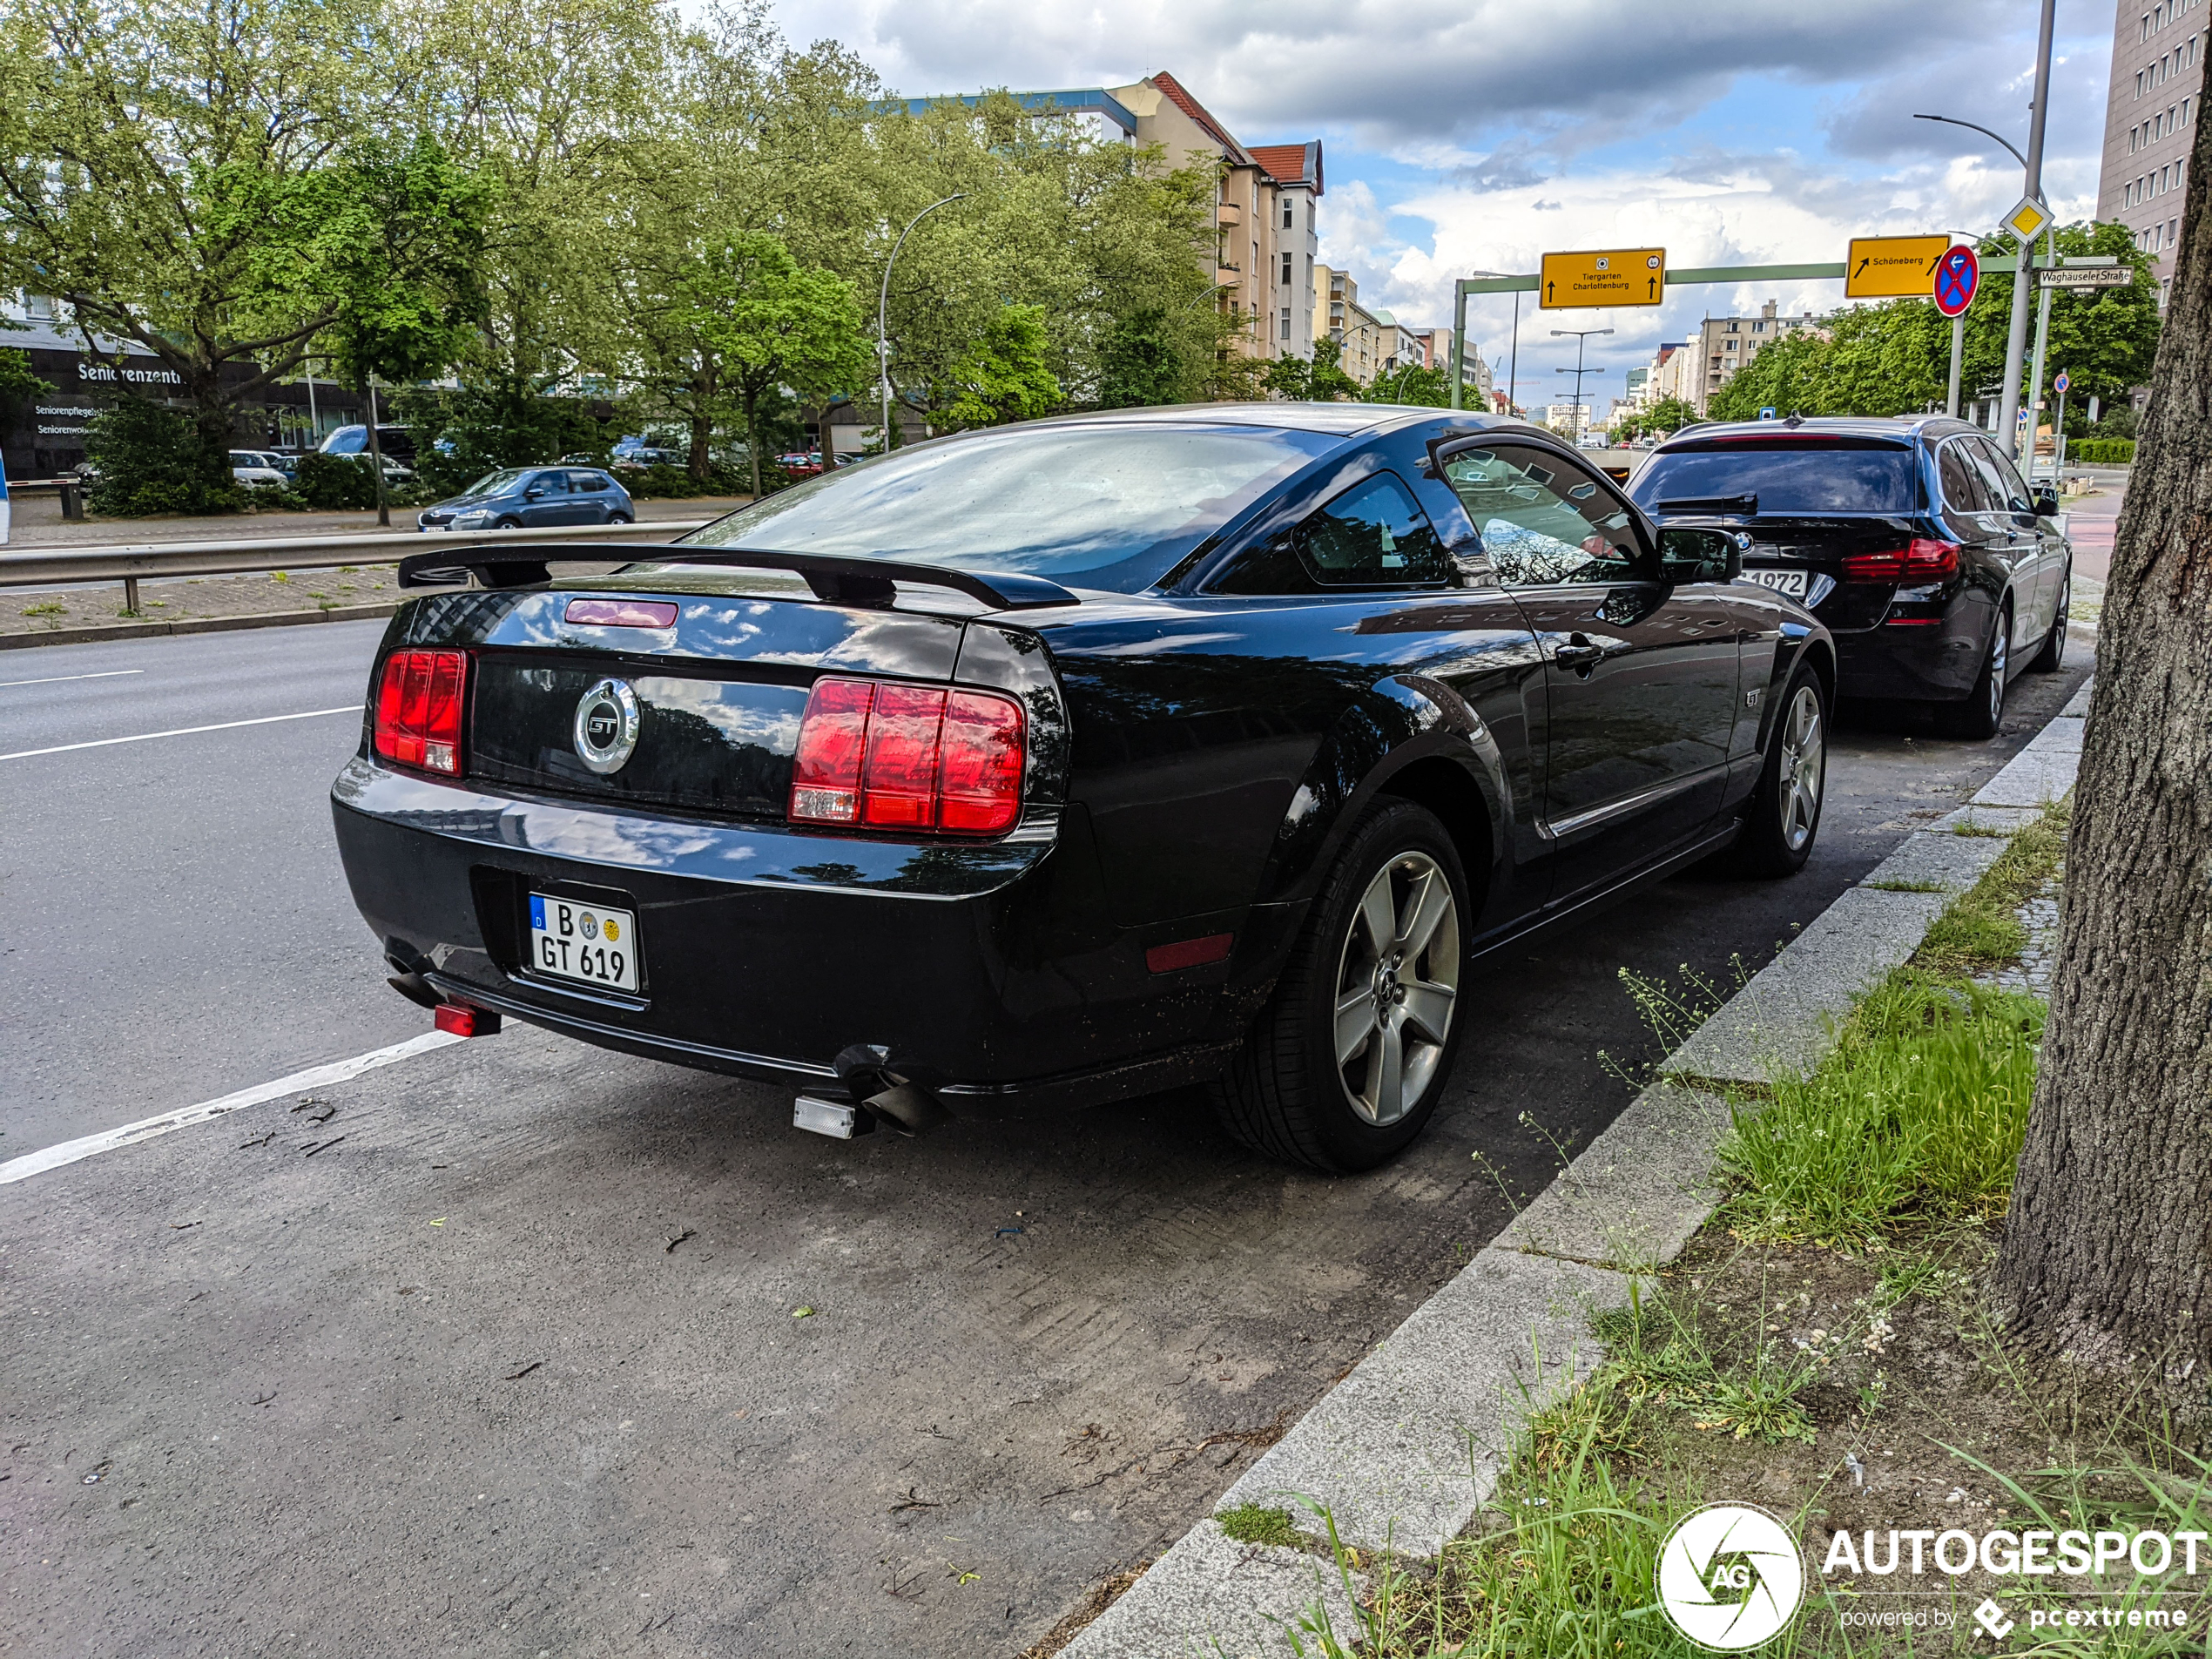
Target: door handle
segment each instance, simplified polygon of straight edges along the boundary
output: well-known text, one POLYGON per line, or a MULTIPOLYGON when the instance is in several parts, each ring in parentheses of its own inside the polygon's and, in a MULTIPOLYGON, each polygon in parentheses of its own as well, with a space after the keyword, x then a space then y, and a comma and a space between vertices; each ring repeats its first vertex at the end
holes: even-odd
POLYGON ((1580 675, 1586 677, 1607 654, 1604 648, 1593 643, 1583 634, 1579 631, 1570 634, 1568 644, 1554 645, 1552 660, 1557 664, 1572 668, 1580 675))

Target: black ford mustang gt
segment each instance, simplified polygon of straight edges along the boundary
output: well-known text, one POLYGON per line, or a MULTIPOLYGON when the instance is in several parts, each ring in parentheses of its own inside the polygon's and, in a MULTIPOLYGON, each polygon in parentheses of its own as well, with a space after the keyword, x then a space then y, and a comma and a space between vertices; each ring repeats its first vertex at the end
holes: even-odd
POLYGON ((1204 1081, 1235 1133, 1262 1150, 1333 1170, 1373 1166, 1419 1133, 1480 1013, 1460 995, 1475 958, 1565 913, 1730 846, 1758 873, 1801 867, 1818 827, 1834 659, 1827 632, 1790 598, 1739 580, 1734 538, 1710 529, 1661 529, 1571 449, 1529 426, 1429 410, 1277 403, 1080 415, 915 446, 765 499, 612 575, 550 582, 545 545, 441 548, 402 564, 403 584, 479 583, 412 600, 380 649, 361 749, 334 786, 336 829, 352 890, 404 990, 460 1029, 515 1015, 604 1046, 792 1086, 801 1123, 847 1133, 1020 1103, 1088 1103, 1204 1081))
POLYGON ((2047 487, 2033 491, 1986 433, 1966 421, 1936 415, 1896 419, 1849 418, 1702 425, 1661 446, 1635 477, 1633 496, 1662 524, 1716 526, 1736 532, 1745 550, 1745 576, 1801 599, 1834 633, 1840 695, 1928 701, 1946 734, 1980 739, 1997 735, 2009 683, 2025 670, 2054 671, 2061 664, 2070 599, 2071 549, 2057 524, 2058 498, 2047 487))

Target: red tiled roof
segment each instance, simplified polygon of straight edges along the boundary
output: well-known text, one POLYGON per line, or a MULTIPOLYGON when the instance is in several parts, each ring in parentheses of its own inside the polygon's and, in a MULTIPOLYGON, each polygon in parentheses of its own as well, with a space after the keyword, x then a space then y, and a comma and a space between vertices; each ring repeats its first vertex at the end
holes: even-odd
POLYGON ((1254 146, 1250 152, 1264 172, 1278 181, 1283 183, 1309 183, 1319 194, 1321 185, 1321 153, 1318 141, 1305 144, 1254 146))
POLYGON ((1243 148, 1195 98, 1169 72, 1162 70, 1150 78, 1173 103, 1218 142, 1239 156, 1244 153, 1243 148))

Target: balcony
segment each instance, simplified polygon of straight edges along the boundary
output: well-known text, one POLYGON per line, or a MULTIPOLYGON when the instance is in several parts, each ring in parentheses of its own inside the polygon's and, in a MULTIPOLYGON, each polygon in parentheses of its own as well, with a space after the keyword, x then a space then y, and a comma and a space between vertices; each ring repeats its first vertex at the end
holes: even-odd
POLYGON ((1223 203, 1216 206, 1216 223, 1224 227, 1238 227, 1244 223, 1244 209, 1240 205, 1223 203))

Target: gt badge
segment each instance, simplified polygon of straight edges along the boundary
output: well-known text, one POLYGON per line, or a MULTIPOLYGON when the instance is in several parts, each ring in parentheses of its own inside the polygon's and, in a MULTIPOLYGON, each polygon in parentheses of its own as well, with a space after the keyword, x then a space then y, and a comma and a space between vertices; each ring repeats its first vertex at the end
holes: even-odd
POLYGON ((589 770, 604 777, 618 772, 631 757, 637 744, 640 724, 639 704, 631 686, 622 679, 604 678, 590 687, 577 705, 573 730, 573 744, 579 759, 589 770))

